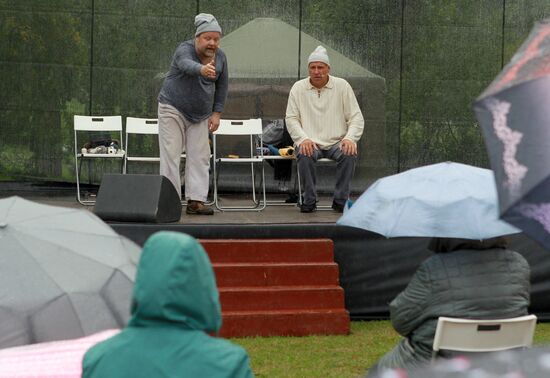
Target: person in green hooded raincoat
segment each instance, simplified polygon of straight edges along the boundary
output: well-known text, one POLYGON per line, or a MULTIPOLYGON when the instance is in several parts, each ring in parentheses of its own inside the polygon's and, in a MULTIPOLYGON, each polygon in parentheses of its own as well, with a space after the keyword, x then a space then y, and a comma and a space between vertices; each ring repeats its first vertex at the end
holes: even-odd
POLYGON ((132 315, 127 327, 115 336, 92 347, 85 355, 83 361, 83 378, 126 377, 138 378, 185 377, 253 377, 250 367, 248 355, 244 349, 224 339, 213 337, 208 334, 218 332, 222 323, 220 302, 214 274, 208 257, 200 244, 190 236, 174 232, 158 232, 149 238, 144 246, 138 268, 133 294, 132 315))

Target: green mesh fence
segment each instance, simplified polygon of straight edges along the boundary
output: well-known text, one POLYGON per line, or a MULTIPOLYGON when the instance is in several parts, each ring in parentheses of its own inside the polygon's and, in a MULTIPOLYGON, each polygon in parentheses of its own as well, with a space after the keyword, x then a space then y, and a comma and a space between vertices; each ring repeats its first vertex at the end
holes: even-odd
MULTIPOLYGON (((527 35, 535 21, 550 16, 550 2, 546 0, 457 0, 453 1, 411 0, 281 0, 277 1, 251 0, 238 2, 215 0, 178 1, 156 0, 0 0, 0 180, 50 180, 75 182, 73 126, 73 115, 115 115, 156 118, 158 93, 176 45, 194 35, 193 17, 198 12, 213 13, 225 31, 221 47, 228 53, 231 78, 227 115, 233 117, 284 118, 287 91, 294 81, 307 75, 307 57, 317 42, 327 46, 333 63, 332 73, 347 79, 356 91, 366 122, 354 184, 354 191, 360 191, 375 178, 417 166, 448 160, 480 166, 488 165, 482 138, 471 108, 472 101, 495 77, 527 35)), ((158 146, 139 136, 132 144, 145 155, 158 153, 158 146)), ((100 166, 83 170, 89 182, 97 182, 103 168, 117 168, 100 166)), ((133 172, 154 172, 156 167, 145 164, 131 167, 133 172)))

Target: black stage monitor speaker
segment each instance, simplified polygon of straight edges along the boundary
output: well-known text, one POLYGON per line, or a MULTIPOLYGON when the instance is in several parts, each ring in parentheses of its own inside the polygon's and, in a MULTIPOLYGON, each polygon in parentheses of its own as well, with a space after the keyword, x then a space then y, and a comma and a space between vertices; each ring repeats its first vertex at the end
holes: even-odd
POLYGON ((182 209, 181 201, 173 185, 166 177, 158 175, 134 174, 105 174, 102 179, 94 210, 95 214, 104 220, 118 221, 166 223, 179 221, 182 209))

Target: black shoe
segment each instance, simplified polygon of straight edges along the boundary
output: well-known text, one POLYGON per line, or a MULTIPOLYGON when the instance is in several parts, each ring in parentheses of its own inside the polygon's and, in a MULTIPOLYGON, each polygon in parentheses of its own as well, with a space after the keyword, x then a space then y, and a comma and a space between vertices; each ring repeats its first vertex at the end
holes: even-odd
POLYGON ((300 212, 303 213, 311 213, 315 211, 316 211, 316 204, 306 205, 308 204, 304 204, 300 205, 300 212))
POLYGON ((338 204, 337 202, 333 201, 332 206, 331 206, 333 210, 339 213, 343 213, 344 207, 344 205, 342 204, 338 204))

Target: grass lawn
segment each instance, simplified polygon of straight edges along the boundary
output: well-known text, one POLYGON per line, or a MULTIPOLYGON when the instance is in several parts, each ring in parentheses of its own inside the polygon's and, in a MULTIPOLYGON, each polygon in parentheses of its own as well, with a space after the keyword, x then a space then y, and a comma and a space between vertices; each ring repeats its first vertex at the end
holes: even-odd
MULTIPOLYGON (((242 346, 248 351, 251 361, 252 369, 257 377, 357 377, 365 375, 368 368, 397 343, 400 337, 393 329, 389 321, 371 321, 359 322, 351 322, 351 334, 347 336, 272 337, 268 338, 246 338, 232 339, 232 341, 242 346)), ((550 344, 550 323, 542 323, 537 325, 535 337, 535 345, 550 344)))

